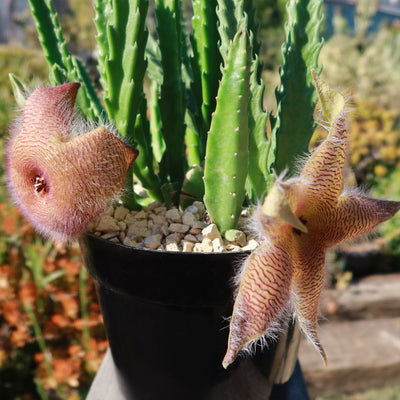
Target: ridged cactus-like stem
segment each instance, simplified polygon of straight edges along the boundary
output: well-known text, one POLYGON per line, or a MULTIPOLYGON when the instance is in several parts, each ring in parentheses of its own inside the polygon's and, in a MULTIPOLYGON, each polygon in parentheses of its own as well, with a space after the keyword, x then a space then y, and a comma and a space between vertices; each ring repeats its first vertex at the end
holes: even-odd
POLYGON ((268 139, 266 134, 267 112, 263 106, 264 87, 259 59, 260 43, 257 38, 258 27, 253 0, 193 0, 192 29, 188 28, 181 9, 182 2, 178 0, 155 0, 156 33, 150 37, 146 26, 149 0, 95 0, 98 53, 98 66, 106 116, 82 62, 68 52, 51 0, 29 0, 37 24, 40 39, 50 66, 52 83, 62 83, 67 80, 82 82, 82 88, 76 100, 83 113, 96 123, 102 117, 112 122, 122 136, 127 137, 127 143, 135 145, 140 154, 133 168, 135 177, 129 176, 128 188, 130 192, 134 178, 138 179, 152 198, 177 205, 195 199, 204 199, 211 217, 222 231, 234 227, 244 203, 256 203, 263 198, 271 185, 271 176, 287 167, 292 170, 295 157, 306 150, 314 125, 312 116, 315 99, 311 82, 310 68, 318 69, 317 60, 321 44, 317 34, 321 22, 319 11, 323 0, 290 0, 280 88, 277 92, 277 114, 271 117, 272 134, 268 139), (152 83, 148 102, 144 93, 143 83, 146 70, 152 83))
POLYGON ((185 172, 185 158, 181 156, 185 153, 184 139, 185 131, 185 126, 184 122, 186 106, 185 89, 182 79, 181 28, 181 16, 180 3, 176 0, 156 0, 156 6, 157 26, 161 56, 161 61, 163 72, 163 81, 159 100, 160 114, 162 122, 162 133, 166 145, 165 162, 165 167, 169 176, 172 186, 178 191, 183 181, 185 172))
MULTIPOLYGON (((141 180, 142 184, 157 200, 161 199, 158 180, 154 173, 153 166, 154 159, 151 149, 148 123, 146 112, 147 103, 143 93, 143 80, 147 66, 147 62, 144 56, 148 35, 145 25, 148 7, 148 1, 131 0, 127 1, 113 0, 97 0, 95 5, 96 13, 95 22, 98 30, 99 66, 100 78, 104 91, 104 100, 109 118, 114 122, 120 134, 129 138, 134 141, 140 155, 138 162, 134 167, 135 175, 141 180)), ((126 195, 124 199, 126 205, 132 204, 133 196, 126 195)), ((128 182, 129 186, 128 192, 132 192, 132 182, 128 182)))
POLYGON ((275 160, 275 151, 274 140, 268 141, 266 134, 266 126, 268 117, 268 113, 264 110, 263 103, 264 85, 261 78, 261 67, 258 55, 260 44, 257 39, 256 35, 258 30, 258 26, 255 19, 255 9, 252 0, 240 1, 235 1, 235 7, 233 8, 231 2, 227 0, 218 0, 218 7, 217 12, 219 20, 219 32, 221 40, 220 50, 223 58, 225 61, 227 56, 235 30, 243 27, 249 31, 251 42, 252 62, 250 84, 250 97, 248 109, 249 139, 249 151, 251 155, 249 159, 248 174, 246 185, 247 196, 251 202, 255 203, 264 196, 273 179, 272 172, 272 166, 275 160))
POLYGON ((247 29, 247 19, 244 18, 244 4, 243 0, 218 0, 217 12, 218 20, 218 30, 220 37, 220 44, 219 49, 225 63, 227 58, 230 48, 230 44, 237 32, 241 29, 247 29))
POLYGON ((107 112, 111 120, 113 120, 118 107, 118 100, 123 77, 122 59, 123 55, 126 33, 127 18, 130 11, 130 2, 126 1, 123 2, 119 1, 109 0, 107 8, 109 12, 106 25, 102 26, 96 25, 99 31, 98 35, 103 36, 104 34, 99 32, 105 31, 107 40, 107 53, 102 56, 102 62, 105 66, 104 77, 101 77, 101 82, 105 83, 103 97, 107 112))
POLYGON ((105 78, 106 76, 106 71, 107 57, 109 53, 109 47, 107 37, 107 27, 109 23, 107 16, 111 13, 111 7, 110 0, 97 0, 93 2, 95 13, 94 23, 96 27, 97 31, 96 37, 97 47, 97 66, 100 76, 100 81, 102 88, 107 86, 105 78))
POLYGON ((250 92, 251 96, 249 104, 249 151, 251 155, 249 158, 249 168, 246 186, 247 195, 250 202, 255 204, 263 198, 271 185, 273 180, 273 174, 272 167, 275 161, 275 152, 274 139, 268 140, 266 133, 266 128, 268 117, 268 113, 264 108, 263 104, 265 87, 261 77, 262 66, 259 57, 260 43, 257 37, 258 29, 259 28, 255 18, 255 9, 252 0, 245 0, 244 5, 245 11, 248 16, 248 23, 251 34, 253 55, 252 68, 252 73, 250 81, 250 92))
POLYGON ((247 31, 239 31, 234 38, 227 57, 218 93, 216 110, 212 120, 207 143, 207 156, 205 162, 205 194, 204 201, 213 219, 222 231, 235 227, 237 221, 240 214, 245 195, 244 184, 247 176, 248 154, 248 107, 251 54, 250 39, 247 31))
POLYGON ((292 171, 296 163, 296 157, 308 151, 308 145, 314 129, 313 111, 317 100, 312 83, 311 69, 318 69, 318 57, 322 44, 318 34, 322 19, 320 13, 323 0, 290 0, 287 8, 288 14, 288 20, 285 27, 286 35, 286 42, 283 48, 284 63, 281 72, 281 83, 279 88, 276 92, 277 104, 277 112, 272 120, 273 136, 276 136, 277 150, 275 169, 279 173, 286 169, 292 171))
POLYGON ((121 135, 134 137, 135 121, 140 109, 140 103, 143 98, 143 81, 147 63, 144 56, 148 33, 145 27, 148 5, 148 0, 131 0, 127 1, 113 0, 106 3, 102 0, 98 0, 96 6, 97 15, 95 20, 98 31, 99 55, 99 70, 101 74, 101 81, 104 91, 104 100, 109 118, 114 122, 121 135), (108 13, 114 16, 104 21, 104 16, 100 13, 108 13))
POLYGON ((217 38, 219 37, 217 29, 217 13, 216 15, 217 0, 195 0, 193 3, 193 11, 194 13, 192 21, 193 29, 193 46, 197 55, 197 63, 196 67, 201 75, 201 103, 202 115, 205 127, 209 129, 211 118, 211 114, 215 108, 215 99, 218 89, 218 83, 221 76, 220 68, 218 68, 222 61, 218 46, 217 38))
POLYGON ((150 128, 153 154, 155 158, 155 161, 160 162, 162 158, 163 154, 165 150, 165 144, 161 132, 161 122, 160 111, 158 105, 158 98, 160 87, 159 83, 153 80, 150 85, 150 99, 149 103, 150 121, 150 128))
POLYGON ((140 181, 144 188, 146 188, 151 196, 156 200, 161 201, 163 200, 160 188, 160 181, 154 171, 154 167, 152 161, 154 158, 152 144, 152 139, 150 133, 150 125, 147 119, 147 102, 144 97, 141 102, 141 112, 136 119, 135 136, 137 147, 139 150, 139 154, 135 163, 133 166, 134 172, 136 176, 140 181))
POLYGON ((252 73, 250 81, 250 86, 251 98, 249 102, 249 151, 251 155, 249 158, 248 175, 246 185, 247 196, 254 205, 263 198, 273 181, 273 173, 272 169, 275 159, 275 151, 276 149, 274 140, 268 140, 266 133, 266 128, 268 117, 268 112, 264 110, 263 105, 264 85, 262 81, 257 78, 257 72, 259 65, 258 57, 253 60, 252 69, 252 73))
POLYGON ((36 23, 40 41, 47 61, 48 61, 50 69, 50 79, 52 84, 60 84, 69 81, 78 81, 82 83, 82 89, 78 95, 77 101, 81 110, 87 117, 94 118, 98 118, 101 114, 103 110, 99 99, 87 72, 79 59, 69 53, 59 25, 57 15, 53 7, 51 0, 29 0, 33 16, 36 23))

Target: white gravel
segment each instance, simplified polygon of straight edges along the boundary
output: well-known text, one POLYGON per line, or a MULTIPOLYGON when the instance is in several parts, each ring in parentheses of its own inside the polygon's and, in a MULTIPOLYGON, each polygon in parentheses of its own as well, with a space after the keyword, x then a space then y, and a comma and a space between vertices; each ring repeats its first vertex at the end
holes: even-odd
MULTIPOLYGON (((168 209, 160 203, 155 202, 139 211, 130 211, 122 206, 108 209, 91 224, 89 231, 103 238, 130 246, 155 250, 190 252, 218 252, 252 250, 258 246, 259 242, 241 230, 228 230, 224 238, 214 223, 207 223, 207 215, 203 203, 195 202, 183 211, 176 208, 168 209)), ((239 221, 239 226, 246 226, 247 215, 243 213, 239 221)))

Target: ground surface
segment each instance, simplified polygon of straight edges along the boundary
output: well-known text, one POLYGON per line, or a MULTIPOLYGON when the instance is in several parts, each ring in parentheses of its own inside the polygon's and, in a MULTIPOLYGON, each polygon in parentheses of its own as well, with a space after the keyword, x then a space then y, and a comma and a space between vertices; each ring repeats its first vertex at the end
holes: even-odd
MULTIPOLYGON (((324 295, 323 312, 326 318, 320 325, 319 336, 328 356, 328 367, 324 365, 318 353, 304 338, 300 348, 300 360, 311 399, 322 400, 400 400, 400 274, 374 275, 354 283, 342 290, 327 290, 324 295)), ((104 397, 104 385, 96 385, 103 388, 100 392, 92 390, 90 399, 96 400, 104 397)), ((101 381, 106 377, 110 382, 110 372, 100 370, 96 379, 101 381)), ((111 390, 115 399, 116 389, 107 384, 107 390, 111 390)), ((115 383, 116 379, 111 379, 115 383)))
MULTIPOLYGON (((328 366, 325 367, 319 355, 307 341, 303 340, 300 350, 300 360, 307 383, 311 399, 325 395, 341 393, 355 393, 374 388, 395 386, 400 385, 400 274, 373 276, 362 279, 342 291, 329 291, 325 293, 324 312, 326 320, 321 322, 319 336, 328 356, 328 366)), ((400 393, 385 398, 395 400, 400 399, 400 393)), ((382 395, 376 394, 376 399, 380 399, 382 395)), ((341 397, 328 397, 335 400, 341 397)))

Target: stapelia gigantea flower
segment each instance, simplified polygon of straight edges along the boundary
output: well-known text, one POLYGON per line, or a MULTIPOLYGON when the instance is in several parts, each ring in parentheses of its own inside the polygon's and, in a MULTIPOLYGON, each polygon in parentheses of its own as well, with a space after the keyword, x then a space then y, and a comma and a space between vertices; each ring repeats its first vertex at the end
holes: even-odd
POLYGON ((268 194, 264 202, 255 213, 255 222, 264 240, 245 262, 242 270, 232 317, 227 352, 222 364, 225 368, 234 361, 239 351, 246 348, 257 339, 276 336, 278 328, 293 309, 303 332, 318 350, 326 364, 326 356, 317 334, 318 305, 324 280, 325 254, 328 248, 338 243, 369 231, 382 222, 392 217, 400 208, 400 202, 372 199, 354 191, 344 189, 343 171, 345 162, 348 140, 346 126, 346 114, 343 97, 331 89, 314 74, 314 80, 320 100, 325 119, 332 122, 326 139, 307 161, 299 175, 286 181, 278 180, 268 194))
POLYGON ((23 214, 40 233, 57 241, 64 242, 84 231, 88 224, 105 209, 114 196, 118 194, 123 187, 128 171, 138 152, 124 143, 103 126, 76 136, 73 132, 80 128, 75 115, 74 104, 79 87, 79 83, 67 83, 54 87, 36 89, 26 100, 22 116, 13 126, 6 153, 6 170, 8 183, 12 197, 23 214))

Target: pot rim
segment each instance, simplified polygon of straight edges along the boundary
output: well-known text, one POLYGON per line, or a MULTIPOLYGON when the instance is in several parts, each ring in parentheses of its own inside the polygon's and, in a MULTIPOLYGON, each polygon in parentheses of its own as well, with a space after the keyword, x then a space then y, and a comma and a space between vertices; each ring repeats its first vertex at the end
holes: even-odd
POLYGON ((153 303, 173 305, 183 307, 216 307, 225 306, 232 303, 235 291, 234 278, 243 262, 249 255, 251 251, 215 253, 189 253, 140 249, 107 240, 92 234, 86 234, 79 239, 86 267, 94 279, 104 288, 118 294, 137 298, 140 301, 148 301, 153 303))

